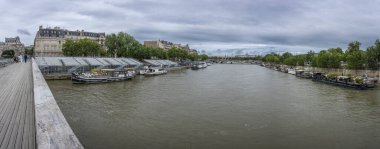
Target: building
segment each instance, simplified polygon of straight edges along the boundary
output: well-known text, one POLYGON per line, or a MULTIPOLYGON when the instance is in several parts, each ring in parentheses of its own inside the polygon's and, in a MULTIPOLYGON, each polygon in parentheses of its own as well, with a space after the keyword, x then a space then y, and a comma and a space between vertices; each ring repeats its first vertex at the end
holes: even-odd
POLYGON ((164 50, 168 50, 174 47, 179 48, 180 48, 181 45, 179 44, 175 44, 171 42, 163 40, 160 40, 156 41, 144 41, 144 45, 146 46, 157 47, 164 49, 164 50))
POLYGON ((162 40, 159 40, 155 41, 144 41, 144 45, 146 46, 157 47, 161 48, 165 50, 168 50, 174 47, 177 48, 179 48, 189 52, 190 53, 197 53, 197 51, 193 49, 190 49, 189 45, 187 44, 183 46, 184 45, 173 43, 168 41, 162 40))
POLYGON ((74 31, 70 31, 66 29, 62 29, 59 27, 49 28, 51 27, 44 28, 40 26, 35 38, 34 45, 35 56, 40 57, 45 56, 43 57, 48 57, 63 56, 63 54, 62 47, 66 40, 69 39, 75 40, 84 39, 90 39, 99 44, 103 47, 105 47, 105 33, 101 33, 87 32, 83 30, 79 31, 80 30, 74 31))
POLYGON ((5 38, 5 42, 0 42, 0 55, 1 55, 3 51, 8 50, 14 50, 15 54, 15 55, 19 55, 23 53, 24 49, 24 44, 21 42, 19 37, 17 36, 13 38, 5 38))

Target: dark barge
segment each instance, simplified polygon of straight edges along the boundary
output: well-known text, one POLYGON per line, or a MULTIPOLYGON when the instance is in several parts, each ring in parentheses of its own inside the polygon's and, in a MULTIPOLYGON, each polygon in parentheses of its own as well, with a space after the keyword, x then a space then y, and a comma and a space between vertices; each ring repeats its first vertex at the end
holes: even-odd
POLYGON ((328 77, 327 75, 317 72, 319 73, 313 73, 312 80, 315 81, 321 82, 334 85, 339 86, 364 90, 366 89, 375 87, 375 86, 374 82, 371 82, 365 79, 361 78, 355 78, 357 79, 347 76, 340 76, 328 77))
POLYGON ((129 80, 133 78, 134 77, 134 73, 129 72, 131 71, 126 71, 124 70, 118 71, 111 69, 104 69, 100 71, 102 71, 102 74, 84 73, 75 73, 77 72, 72 73, 71 77, 72 83, 77 84, 92 84, 105 83, 122 81, 129 80))

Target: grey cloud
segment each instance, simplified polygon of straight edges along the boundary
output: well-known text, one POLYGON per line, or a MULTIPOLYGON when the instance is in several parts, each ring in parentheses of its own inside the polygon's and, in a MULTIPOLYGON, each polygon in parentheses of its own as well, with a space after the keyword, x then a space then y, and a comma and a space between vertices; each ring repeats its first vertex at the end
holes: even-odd
POLYGON ((26 35, 30 36, 31 34, 28 30, 22 29, 17 29, 17 33, 21 34, 22 35, 26 35))
POLYGON ((6 0, 0 2, 0 17, 4 19, 0 25, 0 36, 15 36, 20 33, 24 41, 30 44, 34 42, 32 35, 37 31, 39 25, 60 26, 71 30, 82 29, 90 31, 111 33, 121 31, 125 31, 135 36, 139 41, 148 40, 163 39, 181 43, 188 43, 201 46, 199 48, 216 50, 214 45, 212 49, 209 43, 231 43, 235 45, 244 44, 264 44, 272 46, 283 46, 291 48, 295 46, 311 47, 317 49, 332 47, 340 47, 345 48, 348 42, 357 40, 363 43, 363 48, 372 44, 380 36, 380 17, 377 12, 380 1, 367 1, 359 2, 355 0, 338 1, 334 0, 301 0, 238 0, 234 1, 228 0, 168 0, 164 1, 150 0, 112 0, 108 1, 84 0, 71 0, 67 1, 51 0, 39 0, 33 1, 21 0, 16 1, 6 0), (6 9, 11 7, 15 9, 6 9))

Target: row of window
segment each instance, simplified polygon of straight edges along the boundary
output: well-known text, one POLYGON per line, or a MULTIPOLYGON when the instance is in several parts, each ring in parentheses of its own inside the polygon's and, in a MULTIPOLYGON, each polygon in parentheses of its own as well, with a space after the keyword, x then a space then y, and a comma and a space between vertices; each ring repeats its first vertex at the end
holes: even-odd
MULTIPOLYGON (((40 34, 43 36, 55 37, 56 36, 58 37, 60 35, 65 35, 80 36, 80 32, 67 31, 51 30, 41 30, 40 34)), ((103 35, 104 34, 99 33, 96 33, 84 32, 83 35, 84 36, 99 37, 103 35)))

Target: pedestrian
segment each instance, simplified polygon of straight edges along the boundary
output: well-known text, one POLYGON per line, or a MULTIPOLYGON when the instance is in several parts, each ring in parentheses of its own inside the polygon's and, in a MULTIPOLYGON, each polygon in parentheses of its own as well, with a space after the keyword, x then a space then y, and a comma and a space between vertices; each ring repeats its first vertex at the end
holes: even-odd
POLYGON ((25 64, 27 61, 27 55, 25 53, 24 58, 25 64))

